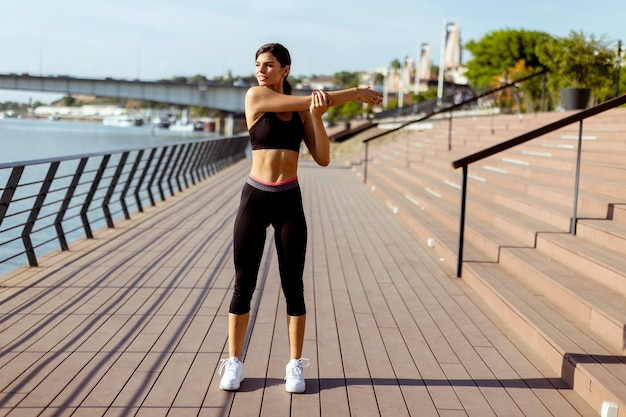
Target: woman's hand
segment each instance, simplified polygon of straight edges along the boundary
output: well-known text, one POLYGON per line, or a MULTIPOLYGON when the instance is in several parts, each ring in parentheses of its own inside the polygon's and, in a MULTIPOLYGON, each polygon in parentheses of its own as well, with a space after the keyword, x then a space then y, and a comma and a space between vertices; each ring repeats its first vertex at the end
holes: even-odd
POLYGON ((328 109, 330 105, 330 98, 328 94, 320 90, 316 90, 312 92, 311 103, 309 110, 313 117, 321 118, 328 109))
POLYGON ((371 89, 371 87, 363 88, 357 88, 357 99, 362 102, 368 104, 376 105, 382 103, 383 94, 382 94, 371 89))

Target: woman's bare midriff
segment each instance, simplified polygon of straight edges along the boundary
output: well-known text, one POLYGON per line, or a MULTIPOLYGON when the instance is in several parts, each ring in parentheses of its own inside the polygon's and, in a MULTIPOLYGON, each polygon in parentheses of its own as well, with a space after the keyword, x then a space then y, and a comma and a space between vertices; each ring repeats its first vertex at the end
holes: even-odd
POLYGON ((267 183, 278 183, 292 179, 297 176, 297 170, 299 155, 296 151, 281 149, 262 149, 252 151, 252 166, 250 174, 254 178, 267 183))

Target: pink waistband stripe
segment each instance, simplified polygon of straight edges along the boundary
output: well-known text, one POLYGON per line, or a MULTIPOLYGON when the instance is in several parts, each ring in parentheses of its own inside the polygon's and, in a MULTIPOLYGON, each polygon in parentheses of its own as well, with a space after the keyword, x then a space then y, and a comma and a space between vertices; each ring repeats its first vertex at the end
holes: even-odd
POLYGON ((277 192, 286 191, 298 187, 299 185, 297 177, 295 177, 286 181, 276 182, 270 182, 262 181, 257 179, 252 176, 249 176, 246 182, 251 186, 260 190, 268 192, 277 192))
POLYGON ((256 182, 262 184, 269 186, 279 186, 291 183, 298 180, 297 176, 287 180, 278 182, 269 182, 261 180, 251 175, 250 174, 250 178, 256 182))

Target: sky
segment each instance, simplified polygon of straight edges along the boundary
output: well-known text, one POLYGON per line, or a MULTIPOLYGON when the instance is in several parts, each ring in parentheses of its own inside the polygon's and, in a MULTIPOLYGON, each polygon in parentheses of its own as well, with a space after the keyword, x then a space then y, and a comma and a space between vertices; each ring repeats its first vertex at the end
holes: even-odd
MULTIPOLYGON (((139 79, 149 81, 202 74, 210 78, 231 72, 235 76, 246 76, 254 73, 254 54, 260 45, 270 42, 280 42, 289 49, 292 57, 292 76, 331 75, 340 71, 366 71, 388 66, 393 60, 408 56, 416 57, 420 43, 431 43, 433 64, 438 65, 444 22, 459 22, 462 43, 472 40, 478 41, 489 32, 505 29, 541 30, 554 36, 566 36, 573 30, 604 37, 616 45, 618 40, 626 41, 626 0, 597 0, 590 2, 579 0, 528 0, 511 3, 500 0, 315 0, 98 0, 0 0, 0 74, 63 75, 86 78, 107 78, 139 79)), ((0 89, 0 102, 11 101, 27 102, 29 98, 49 102, 61 96, 0 89)))

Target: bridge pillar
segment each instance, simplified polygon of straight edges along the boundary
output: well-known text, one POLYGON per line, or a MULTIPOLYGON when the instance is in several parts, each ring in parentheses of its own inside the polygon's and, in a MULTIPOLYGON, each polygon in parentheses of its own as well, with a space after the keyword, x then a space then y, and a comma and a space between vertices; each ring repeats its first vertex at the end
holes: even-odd
POLYGON ((224 135, 227 136, 234 136, 234 114, 230 113, 226 115, 224 129, 224 135))
POLYGON ((224 113, 219 116, 215 117, 215 133, 218 135, 229 136, 233 136, 247 130, 245 120, 246 119, 242 117, 233 113, 224 113))
POLYGON ((234 118, 233 114, 223 114, 215 118, 215 133, 220 136, 234 136, 234 118))

